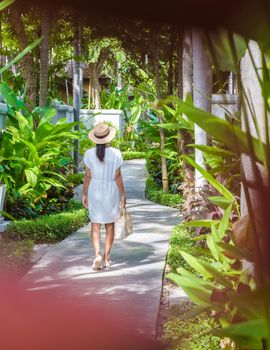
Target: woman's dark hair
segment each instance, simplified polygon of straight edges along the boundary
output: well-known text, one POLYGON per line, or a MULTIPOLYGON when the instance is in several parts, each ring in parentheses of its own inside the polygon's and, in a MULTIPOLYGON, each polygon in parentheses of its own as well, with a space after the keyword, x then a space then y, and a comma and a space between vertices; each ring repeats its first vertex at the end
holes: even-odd
POLYGON ((102 162, 104 161, 105 151, 105 144, 97 144, 96 147, 96 154, 98 159, 102 162))

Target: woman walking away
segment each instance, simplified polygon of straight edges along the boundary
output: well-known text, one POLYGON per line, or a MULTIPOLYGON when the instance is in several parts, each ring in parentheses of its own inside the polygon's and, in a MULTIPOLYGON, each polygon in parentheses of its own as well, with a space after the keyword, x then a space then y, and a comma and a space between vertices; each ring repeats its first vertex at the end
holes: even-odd
POLYGON ((118 149, 111 147, 109 143, 115 136, 116 130, 104 123, 96 124, 94 129, 89 132, 89 139, 96 143, 96 147, 89 149, 85 152, 84 159, 86 170, 83 187, 83 204, 89 211, 89 215, 91 223, 91 237, 96 256, 93 263, 93 270, 100 270, 103 266, 107 267, 111 266, 110 253, 114 237, 114 223, 116 219, 120 214, 120 206, 125 209, 126 203, 126 196, 120 168, 123 161, 121 153, 118 149), (100 230, 101 224, 105 224, 106 230, 106 235, 105 252, 102 258, 100 247, 100 230))

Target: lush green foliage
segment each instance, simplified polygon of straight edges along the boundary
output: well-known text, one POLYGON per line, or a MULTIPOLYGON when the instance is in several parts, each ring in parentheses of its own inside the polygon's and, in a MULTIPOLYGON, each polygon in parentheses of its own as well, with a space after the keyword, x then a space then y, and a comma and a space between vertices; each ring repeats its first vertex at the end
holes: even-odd
POLYGON ((67 181, 73 184, 75 187, 78 186, 83 183, 85 173, 81 173, 73 174, 72 173, 67 176, 67 181))
MULTIPOLYGON (((269 329, 269 261, 268 252, 269 246, 262 248, 262 242, 266 243, 269 231, 268 212, 263 210, 269 204, 269 181, 266 186, 260 176, 256 162, 263 164, 265 169, 269 169, 269 134, 265 144, 262 140, 254 112, 253 107, 249 105, 243 92, 243 116, 247 130, 243 131, 229 120, 223 120, 197 108, 186 102, 179 102, 179 110, 187 116, 218 141, 224 144, 230 152, 234 152, 238 155, 249 154, 257 186, 257 194, 261 201, 259 215, 255 210, 250 196, 249 189, 254 190, 254 185, 247 182, 246 177, 241 177, 247 200, 248 216, 243 217, 232 225, 233 207, 237 213, 237 201, 234 195, 228 189, 228 183, 224 184, 216 180, 213 175, 203 169, 190 158, 184 158, 201 173, 215 189, 219 195, 208 198, 222 210, 221 220, 191 222, 187 224, 197 227, 204 226, 210 229, 209 233, 201 238, 205 242, 212 257, 211 262, 206 262, 182 250, 181 254, 185 261, 197 272, 193 274, 180 266, 177 270, 177 274, 172 274, 168 276, 182 287, 193 302, 199 305, 201 309, 214 310, 220 325, 214 333, 221 336, 228 336, 236 342, 241 348, 256 349, 268 349, 270 336, 269 329), (258 136, 258 138, 250 135, 246 108, 251 113, 258 136), (243 261, 248 261, 253 264, 254 271, 243 270, 243 261)), ((269 72, 264 61, 264 75, 260 82, 265 103, 269 109, 269 72)), ((266 115, 265 125, 268 125, 268 116, 266 115)), ((211 152, 221 152, 212 148, 211 152)))
POLYGON ((146 181, 146 191, 145 189, 146 198, 152 201, 160 204, 166 206, 174 207, 175 208, 179 208, 180 204, 182 200, 182 196, 179 194, 166 193, 158 186, 156 184, 152 178, 148 177, 146 181))
MULTIPOLYGON (((178 157, 174 157, 174 158, 166 160, 167 164, 168 172, 168 177, 170 188, 170 192, 174 194, 181 192, 179 188, 183 180, 183 174, 181 166, 181 161, 178 157)), ((159 188, 162 188, 161 164, 160 161, 160 154, 158 149, 153 149, 147 152, 146 163, 146 168, 149 175, 155 182, 159 188)))
POLYGON ((36 243, 53 243, 59 241, 63 239, 73 232, 85 225, 88 219, 88 211, 84 208, 81 209, 43 216, 40 218, 33 220, 27 220, 23 219, 19 221, 13 222, 8 226, 5 236, 9 239, 16 240, 14 241, 29 239, 36 243))
POLYGON ((145 152, 135 151, 125 151, 123 152, 122 153, 123 159, 126 160, 135 159, 146 158, 146 154, 145 152))
POLYGON ((194 255, 194 256, 198 256, 202 254, 200 247, 196 243, 191 237, 190 233, 187 228, 185 228, 181 223, 173 228, 172 233, 170 237, 170 246, 167 258, 167 262, 173 271, 176 271, 177 268, 182 267, 186 268, 187 270, 191 270, 190 267, 181 255, 181 251, 188 252, 194 255))
POLYGON ((55 125, 51 121, 55 114, 55 109, 47 109, 42 118, 37 110, 30 112, 24 104, 16 97, 12 91, 6 84, 2 83, 0 89, 2 95, 9 108, 8 113, 8 118, 7 129, 2 132, 0 136, 0 142, 1 146, 0 155, 0 182, 7 184, 7 209, 15 218, 26 217, 33 217, 54 211, 62 210, 73 194, 72 189, 68 183, 65 176, 70 171, 68 167, 72 160, 71 155, 71 147, 74 139, 78 138, 76 132, 71 131, 76 123, 67 123, 65 119, 60 119, 55 125))
MULTIPOLYGON (((214 329, 218 328, 218 323, 214 319, 205 313, 198 315, 191 319, 185 319, 185 314, 188 312, 178 311, 177 314, 177 318, 172 317, 165 323, 164 330, 164 340, 169 343, 168 349, 173 350, 201 350, 205 349, 210 350, 219 350, 222 341, 218 336, 214 336, 209 333, 214 329)), ((230 350, 229 346, 227 349, 230 350)))

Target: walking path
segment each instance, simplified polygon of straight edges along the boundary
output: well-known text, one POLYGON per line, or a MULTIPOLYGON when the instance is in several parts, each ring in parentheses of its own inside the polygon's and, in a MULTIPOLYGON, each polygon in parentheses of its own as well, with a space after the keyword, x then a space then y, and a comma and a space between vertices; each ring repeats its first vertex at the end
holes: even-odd
MULTIPOLYGON (((31 290, 41 290, 54 289, 58 291, 68 291, 71 297, 89 299, 89 307, 96 312, 105 302, 124 320, 135 319, 137 330, 151 337, 155 336, 162 286, 162 280, 166 255, 168 248, 168 240, 172 227, 179 222, 178 210, 156 204, 147 200, 144 195, 146 174, 144 160, 125 161, 122 167, 122 172, 127 194, 127 209, 132 214, 133 220, 134 233, 123 241, 115 241, 111 254, 113 265, 108 269, 100 271, 92 271, 91 266, 94 253, 88 238, 89 225, 81 229, 50 249, 32 268, 26 276, 24 282, 31 282, 31 290)), ((104 244, 104 228, 102 234, 102 244, 104 244)))

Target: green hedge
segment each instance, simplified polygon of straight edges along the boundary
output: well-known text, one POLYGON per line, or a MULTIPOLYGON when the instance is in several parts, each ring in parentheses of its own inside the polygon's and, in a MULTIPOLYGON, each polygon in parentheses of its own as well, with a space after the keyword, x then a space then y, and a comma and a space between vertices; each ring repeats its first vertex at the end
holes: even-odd
POLYGON ((182 196, 179 194, 166 193, 161 189, 158 186, 151 177, 148 177, 146 181, 146 188, 145 192, 146 198, 152 201, 160 204, 163 205, 175 208, 179 208, 179 206, 182 201, 182 196))
POLYGON ((35 220, 23 220, 12 222, 7 228, 5 235, 8 239, 17 240, 15 241, 29 239, 36 243, 53 243, 59 241, 63 239, 73 232, 84 226, 88 220, 88 211, 84 208, 68 212, 64 212, 57 214, 47 215, 35 220))
POLYGON ((124 160, 138 159, 145 158, 146 158, 146 152, 138 151, 123 151, 122 154, 124 160))

